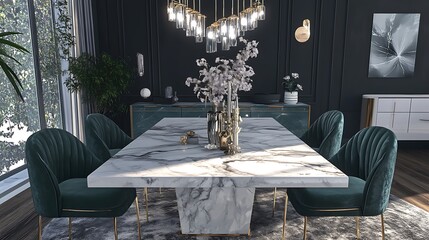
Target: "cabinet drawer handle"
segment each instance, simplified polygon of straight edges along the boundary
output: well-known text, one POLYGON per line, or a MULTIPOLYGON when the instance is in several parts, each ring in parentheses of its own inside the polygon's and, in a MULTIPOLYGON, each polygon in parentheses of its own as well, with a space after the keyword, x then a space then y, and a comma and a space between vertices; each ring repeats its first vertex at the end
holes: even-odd
POLYGON ((420 119, 420 121, 428 121, 429 123, 429 119, 420 119))

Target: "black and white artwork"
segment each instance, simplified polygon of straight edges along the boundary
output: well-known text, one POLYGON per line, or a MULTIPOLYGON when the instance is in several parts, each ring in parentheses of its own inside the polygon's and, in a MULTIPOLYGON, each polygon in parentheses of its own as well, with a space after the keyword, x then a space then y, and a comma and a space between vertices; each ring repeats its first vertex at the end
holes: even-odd
POLYGON ((420 14, 399 14, 389 13, 387 14, 375 13, 373 19, 371 46, 369 65, 369 77, 391 78, 408 77, 412 77, 414 73, 416 53, 418 39, 420 16, 420 14))

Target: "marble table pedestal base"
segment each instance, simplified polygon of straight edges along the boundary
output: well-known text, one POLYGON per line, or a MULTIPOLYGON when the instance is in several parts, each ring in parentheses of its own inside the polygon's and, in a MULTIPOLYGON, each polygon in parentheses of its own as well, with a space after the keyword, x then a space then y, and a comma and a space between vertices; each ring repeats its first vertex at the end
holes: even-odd
POLYGON ((234 235, 238 234, 246 236, 249 232, 251 217, 255 192, 255 188, 176 188, 176 194, 182 234, 209 234, 218 235, 229 234, 234 235))

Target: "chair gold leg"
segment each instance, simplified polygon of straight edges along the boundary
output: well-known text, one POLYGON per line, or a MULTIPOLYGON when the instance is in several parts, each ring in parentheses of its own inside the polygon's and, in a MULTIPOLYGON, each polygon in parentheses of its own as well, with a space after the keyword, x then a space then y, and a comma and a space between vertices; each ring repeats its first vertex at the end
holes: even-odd
POLYGON ((287 192, 285 198, 284 214, 283 225, 282 236, 282 240, 285 240, 286 239, 285 235, 286 229, 285 230, 286 226, 286 222, 287 210, 288 201, 288 197, 287 192))
POLYGON ((385 238, 385 230, 384 221, 384 217, 382 213, 381 215, 381 229, 382 227, 381 231, 382 229, 381 235, 382 233, 382 240, 386 239, 385 238))
POLYGON ((355 218, 356 224, 356 235, 357 239, 361 239, 360 232, 360 219, 357 215, 355 218))
POLYGON ((136 213, 137 219, 138 235, 138 239, 140 240, 141 238, 141 232, 140 217, 139 205, 138 201, 138 197, 135 198, 136 213))
POLYGON ((39 215, 38 218, 38 239, 41 240, 42 240, 42 216, 39 215))
POLYGON ((145 198, 145 202, 146 218, 147 222, 149 221, 148 210, 148 191, 147 187, 144 188, 145 198))
POLYGON ((115 216, 113 219, 114 234, 114 236, 115 240, 118 240, 117 224, 117 220, 115 216))
POLYGON ((304 216, 304 234, 303 239, 306 240, 307 238, 307 218, 308 217, 304 216))
POLYGON ((248 239, 251 239, 251 230, 249 225, 248 235, 248 239))
POLYGON ((276 188, 274 188, 273 199, 273 203, 272 216, 274 217, 275 210, 276 206, 276 188))
POLYGON ((70 216, 68 219, 68 228, 69 240, 73 239, 72 238, 72 221, 70 216))

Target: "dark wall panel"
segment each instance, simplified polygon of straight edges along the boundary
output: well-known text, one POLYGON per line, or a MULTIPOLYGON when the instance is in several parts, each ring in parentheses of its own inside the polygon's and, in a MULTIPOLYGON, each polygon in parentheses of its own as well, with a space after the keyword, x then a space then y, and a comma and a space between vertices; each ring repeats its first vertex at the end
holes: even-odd
POLYGON ((347 31, 345 37, 346 40, 342 81, 340 104, 340 108, 346 115, 346 123, 348 124, 347 135, 351 135, 359 129, 359 125, 361 101, 361 95, 369 93, 408 93, 412 94, 429 92, 429 73, 427 65, 429 61, 429 45, 425 43, 429 41, 428 21, 429 7, 429 1, 411 0, 406 1, 396 0, 349 0, 347 23, 347 31), (419 13, 421 14, 419 35, 414 76, 407 78, 368 78, 368 65, 370 53, 372 21, 373 17, 373 13, 419 13))
MULTIPOLYGON (((246 39, 254 39, 260 42, 259 48, 260 54, 258 58, 250 60, 249 64, 254 67, 256 74, 253 78, 253 91, 240 94, 243 100, 256 93, 283 93, 281 85, 282 77, 293 72, 299 72, 304 90, 300 95, 301 101, 312 105, 312 121, 327 110, 336 109, 343 111, 346 117, 346 138, 359 130, 360 109, 361 95, 367 93, 429 93, 428 69, 424 67, 429 60, 428 38, 429 34, 428 21, 429 1, 413 0, 406 1, 400 0, 266 0, 267 10, 267 19, 259 24, 258 30, 246 33, 246 39), (421 20, 415 72, 415 76, 407 79, 367 78, 370 48, 372 17, 374 12, 412 12, 421 13, 421 20), (305 43, 298 43, 294 37, 294 32, 306 18, 311 19, 311 39, 305 43)), ((139 77, 135 73, 135 81, 123 101, 127 104, 142 100, 139 95, 139 90, 144 87, 150 88, 154 96, 163 96, 165 87, 170 85, 176 90, 181 101, 197 101, 191 89, 183 85, 187 76, 198 77, 198 69, 194 60, 203 57, 214 63, 214 57, 233 58, 239 49, 211 54, 205 53, 205 43, 195 43, 193 39, 186 37, 183 31, 176 29, 174 23, 167 22, 166 1, 156 0, 94 0, 96 8, 98 50, 127 59, 132 67, 136 66, 136 52, 142 52, 145 57, 145 76, 139 77)), ((202 2, 202 12, 208 15, 207 25, 214 21, 213 11, 214 1, 206 0, 202 2)), ((122 126, 126 131, 128 121, 124 120, 122 126)), ((230 15, 230 9, 227 5, 226 15, 230 15)))

